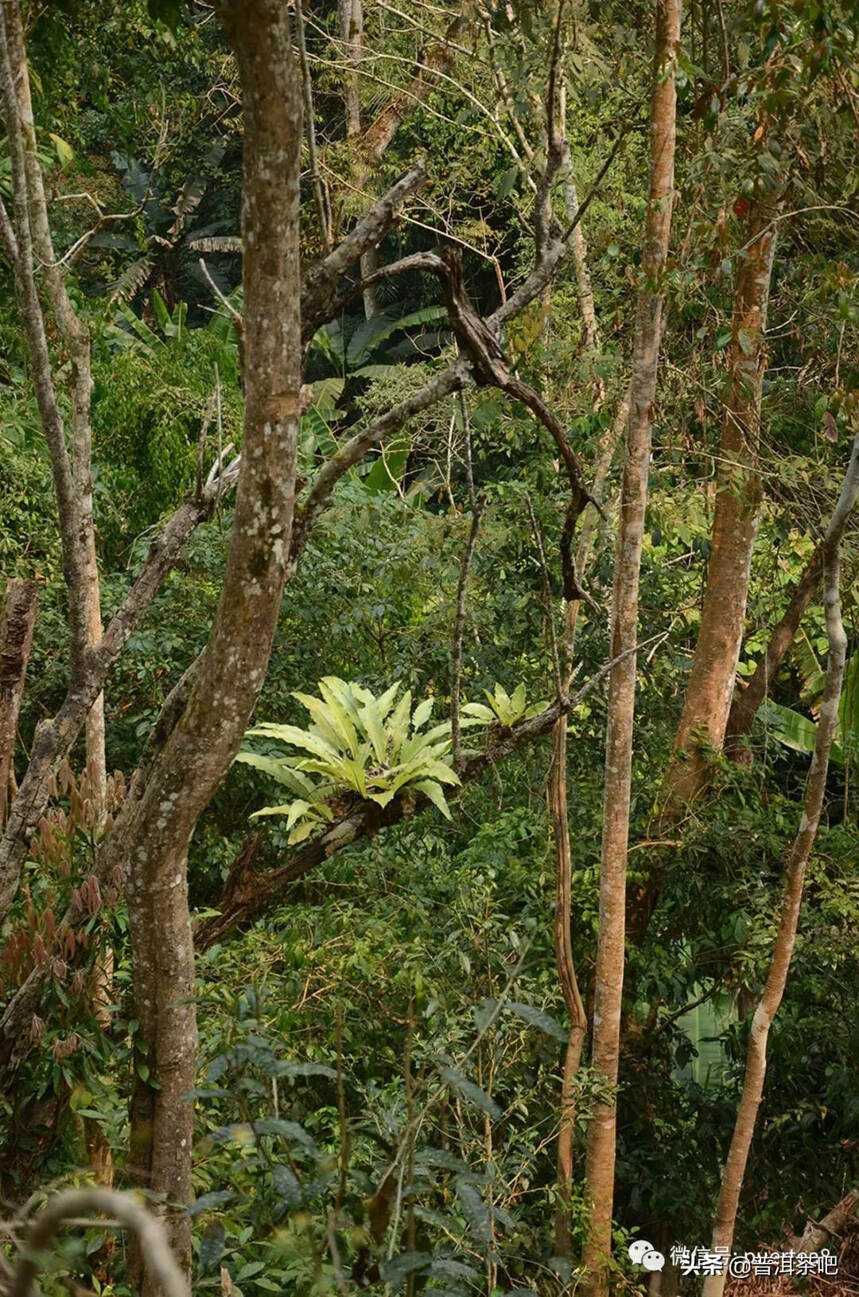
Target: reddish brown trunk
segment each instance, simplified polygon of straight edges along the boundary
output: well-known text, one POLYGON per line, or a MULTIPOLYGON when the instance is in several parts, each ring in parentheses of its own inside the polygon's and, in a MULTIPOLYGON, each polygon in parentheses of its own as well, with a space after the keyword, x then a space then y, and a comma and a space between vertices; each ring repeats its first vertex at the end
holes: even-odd
POLYGON ((674 71, 680 30, 680 0, 657 0, 655 63, 650 122, 651 162, 643 263, 644 280, 637 303, 624 471, 623 475, 612 610, 612 658, 628 653, 612 670, 609 687, 604 798, 599 938, 596 961, 592 1069, 610 1096, 594 1106, 588 1139, 584 1192, 592 1212, 583 1257, 590 1297, 605 1297, 608 1291, 614 1184, 616 1123, 614 1092, 617 1083, 625 948, 625 905, 635 694, 639 577, 646 504, 653 404, 655 397, 662 312, 662 277, 670 239, 674 176, 676 96, 674 71))
POLYGON ((751 564, 761 491, 758 463, 762 387, 766 361, 766 318, 775 245, 775 202, 762 196, 753 204, 749 244, 741 259, 736 281, 730 361, 730 389, 723 419, 711 550, 702 615, 685 702, 674 743, 675 754, 666 776, 666 808, 673 814, 701 792, 707 781, 707 748, 722 749, 742 641, 751 564))

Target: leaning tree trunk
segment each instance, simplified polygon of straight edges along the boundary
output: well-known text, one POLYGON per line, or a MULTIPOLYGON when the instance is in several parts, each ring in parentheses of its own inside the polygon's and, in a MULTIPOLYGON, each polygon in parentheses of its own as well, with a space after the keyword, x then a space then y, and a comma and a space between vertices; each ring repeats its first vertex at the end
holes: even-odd
MULTIPOLYGON (((764 1087, 768 1034, 784 994, 798 926, 806 868, 814 845, 823 804, 830 751, 837 727, 847 645, 841 614, 839 573, 840 545, 843 523, 859 495, 859 440, 857 436, 839 502, 825 538, 823 564, 824 601, 829 648, 825 687, 801 820, 789 857, 777 933, 766 983, 752 1020, 742 1092, 727 1160, 723 1173, 713 1232, 713 1247, 732 1248, 740 1195, 764 1087)), ((721 1297, 725 1288, 726 1274, 706 1277, 702 1297, 721 1297)))
POLYGON ((701 621, 684 705, 674 743, 675 754, 666 773, 665 810, 670 817, 701 792, 707 782, 708 766, 705 748, 722 749, 742 642, 753 549, 761 495, 758 459, 763 379, 766 365, 766 319, 775 246, 776 198, 760 195, 751 208, 749 245, 741 258, 736 281, 730 361, 730 389, 723 417, 712 542, 701 621))
MULTIPOLYGON (((748 764, 751 759, 750 749, 744 741, 750 734, 758 711, 768 694, 780 666, 797 633, 804 614, 819 584, 822 570, 822 547, 818 545, 799 580, 792 589, 787 608, 771 634, 765 651, 745 689, 737 693, 731 705, 725 735, 726 754, 739 763, 748 764)), ((847 515, 843 520, 846 527, 847 515)))
MULTIPOLYGON (((294 68, 287 8, 278 0, 228 0, 219 7, 238 65, 243 97, 244 131, 243 199, 245 382, 244 442, 235 514, 221 599, 207 647, 173 697, 177 717, 163 746, 140 772, 106 846, 110 858, 129 863, 128 896, 137 1019, 137 1076, 132 1105, 132 1155, 137 1183, 145 1184, 158 1200, 175 1254, 186 1273, 190 1265, 190 1222, 184 1212, 191 1197, 192 1103, 188 1096, 196 1077, 196 1029, 193 949, 187 890, 187 850, 193 827, 237 751, 265 676, 288 566, 294 509, 301 356, 299 230, 301 87, 294 68)), ((156 1276, 149 1275, 143 1288, 148 1297, 160 1292, 156 1276)))
POLYGON ((616 1111, 614 1092, 617 1083, 625 945, 625 904, 635 693, 639 580, 663 303, 661 282, 669 245, 673 194, 676 123, 675 63, 680 32, 680 0, 657 0, 654 78, 650 119, 651 152, 649 198, 644 238, 643 283, 638 296, 632 365, 630 397, 613 596, 611 659, 628 654, 613 667, 609 685, 600 899, 600 922, 595 975, 592 1068, 610 1096, 595 1105, 589 1130, 585 1175, 585 1194, 591 1213, 583 1257, 588 1291, 593 1297, 604 1297, 608 1290, 615 1163, 616 1111))

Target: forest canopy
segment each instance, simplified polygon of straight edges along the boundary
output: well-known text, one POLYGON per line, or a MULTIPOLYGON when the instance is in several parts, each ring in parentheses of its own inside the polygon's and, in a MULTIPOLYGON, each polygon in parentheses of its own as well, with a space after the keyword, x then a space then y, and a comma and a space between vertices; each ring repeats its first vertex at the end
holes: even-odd
POLYGON ((191 0, 1 0, 0 57, 0 1293, 112 1297, 537 1294, 847 1294, 859 1291, 859 532, 859 11, 847 0, 550 0, 191 0))

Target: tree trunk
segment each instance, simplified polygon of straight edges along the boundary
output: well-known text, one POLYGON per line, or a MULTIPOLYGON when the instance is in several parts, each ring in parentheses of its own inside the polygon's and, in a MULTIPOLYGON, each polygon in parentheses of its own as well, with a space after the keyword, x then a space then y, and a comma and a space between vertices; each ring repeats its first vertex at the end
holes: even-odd
POLYGON ((838 1237, 855 1218, 859 1209, 859 1188, 854 1188, 819 1221, 809 1220, 796 1247, 797 1251, 805 1253, 817 1252, 830 1243, 833 1238, 838 1237))
MULTIPOLYGON (((680 0, 657 0, 655 66, 650 118, 651 160, 643 262, 644 281, 638 296, 631 376, 630 401, 613 594, 611 657, 629 652, 612 670, 609 685, 600 899, 600 922, 595 974, 592 1067, 607 1092, 613 1092, 617 1084, 624 961, 625 900, 637 655, 632 651, 637 641, 638 592, 662 312, 662 278, 670 237, 674 174, 676 96, 674 70, 680 30, 680 0)), ((591 1214, 583 1256, 588 1294, 603 1297, 608 1292, 615 1162, 616 1109, 613 1095, 595 1105, 589 1130, 584 1187, 591 1214)))
MULTIPOLYGON (((68 586, 73 606, 70 622, 83 638, 83 654, 97 650, 103 640, 93 510, 90 337, 88 327, 75 312, 66 289, 63 273, 56 264, 35 126, 22 21, 18 3, 10 0, 5 9, 6 48, 14 84, 17 120, 24 152, 24 178, 27 196, 29 231, 58 334, 70 360, 69 390, 71 409, 72 450, 70 476, 76 507, 77 547, 79 552, 80 578, 68 586)), ((88 711, 85 724, 87 768, 89 791, 99 826, 105 814, 106 774, 104 695, 100 692, 88 711)), ((86 1138, 98 1182, 109 1186, 112 1179, 112 1154, 107 1140, 99 1124, 85 1119, 86 1138)), ((39 364, 39 348, 30 344, 33 367, 39 364)), ((96 1005, 96 1016, 104 1019, 103 1005, 96 1005)), ((104 1001, 108 987, 100 986, 99 997, 104 1001)), ((78 669, 84 669, 79 653, 78 669)))
MULTIPOLYGON (((363 0, 339 0, 340 32, 350 70, 344 82, 344 100, 347 140, 356 141, 361 134, 361 121, 358 68, 363 52, 363 0)), ((364 253, 360 261, 361 280, 367 279, 380 269, 378 250, 374 248, 364 253)), ((369 319, 379 313, 376 284, 369 284, 364 289, 362 295, 365 318, 369 319)), ((366 178, 365 170, 362 166, 358 183, 363 184, 366 178)))
MULTIPOLYGON (((187 850, 193 827, 237 751, 266 672, 288 565, 294 508, 301 355, 299 229, 301 86, 294 67, 287 8, 277 0, 227 0, 219 8, 237 61, 243 94, 244 134, 243 216, 245 353, 246 357, 244 441, 235 515, 221 599, 207 646, 176 695, 178 720, 146 770, 142 769, 107 844, 108 860, 129 861, 128 896, 138 1037, 138 1067, 132 1106, 132 1157, 136 1179, 156 1196, 176 1256, 186 1273, 190 1265, 190 1222, 183 1213, 190 1200, 193 1105, 187 1097, 196 1080, 196 1028, 193 948, 187 896, 187 850)), ((145 1297, 161 1294, 156 1276, 146 1276, 145 1297)))
POLYGON ((666 773, 666 813, 674 815, 703 790, 708 778, 707 748, 722 750, 743 635, 751 563, 761 495, 758 459, 763 378, 766 365, 766 319, 775 245, 777 199, 760 195, 753 204, 750 216, 750 240, 737 272, 730 357, 730 389, 723 417, 712 542, 702 616, 684 705, 674 744, 674 756, 666 773))
MULTIPOLYGON (((741 1190, 764 1086, 768 1034, 784 994, 798 926, 806 868, 815 841, 824 799, 830 750, 836 732, 847 646, 840 606, 840 545, 844 522, 859 495, 859 439, 857 435, 838 505, 823 544, 824 601, 829 648, 825 687, 801 820, 790 851, 776 937, 766 983, 752 1020, 741 1099, 722 1180, 713 1231, 713 1249, 732 1247, 741 1190)), ((726 1274, 706 1277, 702 1297, 721 1297, 725 1288, 726 1274)))
POLYGON ((0 829, 4 823, 10 782, 13 775, 13 761, 19 716, 38 605, 38 587, 35 581, 11 579, 7 586, 2 621, 0 625, 0 829))
MULTIPOLYGON (((587 1020, 576 976, 571 937, 571 863, 567 795, 567 718, 565 714, 556 723, 553 733, 553 756, 550 793, 556 860, 555 948, 559 980, 570 1023, 562 1074, 560 1113, 557 1153, 558 1204, 555 1217, 555 1252, 560 1257, 569 1258, 571 1254, 570 1213, 570 1196, 572 1187, 576 1108, 575 1103, 575 1085, 587 1028, 587 1020)), ((573 610, 578 606, 571 603, 568 612, 568 625, 574 626, 573 610)), ((569 673, 565 687, 569 688, 569 673)))

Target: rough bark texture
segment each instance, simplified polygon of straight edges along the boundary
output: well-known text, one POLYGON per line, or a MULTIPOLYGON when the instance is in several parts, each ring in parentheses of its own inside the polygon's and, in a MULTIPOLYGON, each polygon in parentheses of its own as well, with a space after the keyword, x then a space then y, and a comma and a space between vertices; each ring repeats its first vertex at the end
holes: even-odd
MULTIPOLYGON (((768 1033, 783 998, 796 937, 806 869, 814 845, 823 804, 830 751, 836 733, 847 646, 840 605, 840 545, 844 521, 859 495, 859 440, 857 436, 839 502, 823 544, 824 601, 829 649, 825 686, 801 820, 788 859, 778 927, 765 987, 753 1016, 747 1051, 743 1088, 722 1181, 713 1230, 713 1247, 732 1247, 740 1196, 765 1080, 768 1033)), ((725 1286, 726 1274, 706 1277, 703 1290, 704 1297, 721 1297, 725 1286)))
MULTIPOLYGON (((595 973, 592 1068, 609 1093, 617 1084, 625 946, 625 901, 635 694, 639 578, 663 304, 661 280, 669 244, 673 196, 676 98, 674 70, 680 27, 680 0, 658 0, 656 7, 656 51, 650 122, 650 177, 643 260, 644 282, 638 296, 631 376, 630 399, 615 570, 612 621, 612 659, 625 653, 610 675, 606 748, 599 935, 595 973)), ((613 1096, 595 1106, 589 1130, 584 1188, 591 1214, 583 1255, 588 1293, 600 1297, 608 1292, 615 1162, 616 1107, 613 1096)))
POLYGON ((2 620, 0 624, 0 827, 5 822, 8 791, 10 782, 19 715, 38 604, 38 587, 34 581, 12 579, 8 582, 2 620))
POLYGON ((674 745, 675 755, 666 774, 666 812, 672 815, 701 792, 707 781, 707 748, 722 749, 742 642, 752 557, 761 495, 758 457, 763 379, 766 365, 766 319, 776 234, 774 198, 759 197, 751 207, 750 244, 741 259, 736 280, 730 360, 730 389, 724 412, 711 550, 703 608, 689 682, 674 745))
MULTIPOLYGON (((120 851, 129 861, 128 895, 140 1064, 145 1064, 157 1089, 138 1075, 133 1104, 133 1153, 136 1177, 158 1196, 173 1251, 186 1272, 190 1263, 190 1221, 182 1214, 191 1197, 192 1104, 185 1096, 195 1083, 196 1049, 193 948, 187 899, 186 852, 194 825, 238 749, 266 671, 287 569, 294 508, 301 358, 299 237, 299 180, 301 129, 301 89, 294 67, 286 7, 275 0, 233 1, 219 9, 240 70, 244 111, 243 225, 246 377, 244 443, 235 514, 222 595, 207 647, 195 668, 181 716, 153 763, 108 843, 108 858, 120 851)), ((143 1292, 160 1293, 157 1277, 149 1274, 143 1292)))
POLYGON ((809 1220, 797 1245, 797 1251, 807 1253, 817 1252, 843 1233, 847 1226, 853 1222, 859 1210, 859 1188, 854 1188, 819 1221, 809 1220))

